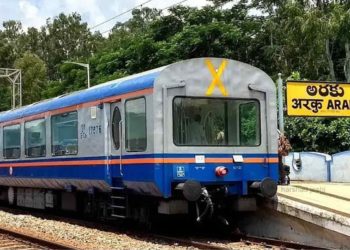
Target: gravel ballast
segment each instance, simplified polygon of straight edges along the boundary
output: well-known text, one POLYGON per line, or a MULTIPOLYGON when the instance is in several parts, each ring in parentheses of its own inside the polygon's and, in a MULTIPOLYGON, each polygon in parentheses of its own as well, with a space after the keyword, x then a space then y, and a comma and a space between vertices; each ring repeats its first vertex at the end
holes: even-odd
MULTIPOLYGON (((26 213, 22 213, 0 210, 0 227, 37 236, 38 238, 47 239, 69 245, 79 249, 141 249, 145 250, 150 249, 194 249, 196 248, 182 246, 175 243, 167 242, 148 236, 141 236, 135 233, 130 232, 126 233, 120 232, 115 232, 112 230, 101 229, 91 226, 88 222, 84 225, 80 223, 75 223, 74 220, 65 219, 60 220, 48 219, 41 216, 34 216, 26 213)), ((244 248, 249 249, 263 249, 263 245, 246 245, 242 242, 225 242, 219 241, 217 242, 210 242, 214 245, 218 245, 229 248, 234 249, 244 248)))

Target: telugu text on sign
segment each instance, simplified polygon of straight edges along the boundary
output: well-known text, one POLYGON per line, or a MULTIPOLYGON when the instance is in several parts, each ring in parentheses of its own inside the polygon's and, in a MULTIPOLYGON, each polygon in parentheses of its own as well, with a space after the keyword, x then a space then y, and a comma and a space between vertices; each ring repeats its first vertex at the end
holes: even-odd
POLYGON ((341 83, 319 82, 295 81, 287 81, 286 88, 287 115, 292 116, 309 116, 332 117, 341 117, 350 116, 350 84, 341 83))

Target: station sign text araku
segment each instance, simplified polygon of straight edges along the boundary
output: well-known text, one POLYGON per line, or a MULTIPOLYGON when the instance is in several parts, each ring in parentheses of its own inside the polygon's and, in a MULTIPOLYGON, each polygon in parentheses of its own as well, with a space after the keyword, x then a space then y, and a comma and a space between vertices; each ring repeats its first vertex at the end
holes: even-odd
POLYGON ((350 84, 345 83, 327 82, 305 81, 287 81, 286 86, 287 115, 292 116, 328 117, 350 117, 350 84))

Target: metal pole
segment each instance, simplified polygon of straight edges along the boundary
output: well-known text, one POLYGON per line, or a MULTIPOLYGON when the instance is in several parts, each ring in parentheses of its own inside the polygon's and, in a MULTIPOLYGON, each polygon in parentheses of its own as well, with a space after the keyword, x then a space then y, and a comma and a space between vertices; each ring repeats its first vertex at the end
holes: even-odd
POLYGON ((66 61, 63 63, 68 63, 78 65, 86 68, 87 70, 87 74, 88 88, 90 88, 90 69, 89 64, 82 63, 76 62, 66 61))
POLYGON ((16 93, 15 82, 11 80, 12 84, 12 109, 15 109, 16 108, 15 101, 16 93))
POLYGON ((277 82, 278 88, 278 109, 279 125, 279 129, 282 134, 284 134, 284 115, 283 98, 283 85, 282 74, 280 73, 278 73, 278 78, 277 82))
POLYGON ((12 87, 12 95, 11 99, 12 103, 11 106, 13 110, 17 107, 21 107, 22 105, 22 79, 21 70, 17 69, 5 68, 0 68, 0 78, 6 78, 12 84, 11 89, 12 87))
POLYGON ((90 68, 88 63, 87 65, 87 74, 88 88, 90 88, 90 68))
POLYGON ((20 80, 19 85, 19 94, 20 96, 19 95, 20 101, 20 102, 19 106, 22 107, 22 77, 21 70, 19 70, 19 82, 20 80))

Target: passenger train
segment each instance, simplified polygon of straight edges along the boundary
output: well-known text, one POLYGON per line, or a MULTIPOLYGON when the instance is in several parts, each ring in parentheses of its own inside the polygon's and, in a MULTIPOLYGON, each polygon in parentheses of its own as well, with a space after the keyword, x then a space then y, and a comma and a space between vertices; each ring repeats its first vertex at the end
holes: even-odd
POLYGON ((266 73, 245 63, 221 58, 198 58, 178 62, 167 66, 105 83, 83 90, 36 103, 0 114, 0 143, 1 147, 0 172, 1 200, 13 205, 41 209, 54 209, 74 211, 104 218, 130 218, 141 221, 147 221, 151 214, 169 215, 188 214, 198 221, 204 221, 219 215, 229 215, 238 211, 256 209, 256 196, 271 197, 275 195, 279 178, 279 163, 277 151, 277 125, 275 84, 266 73))

